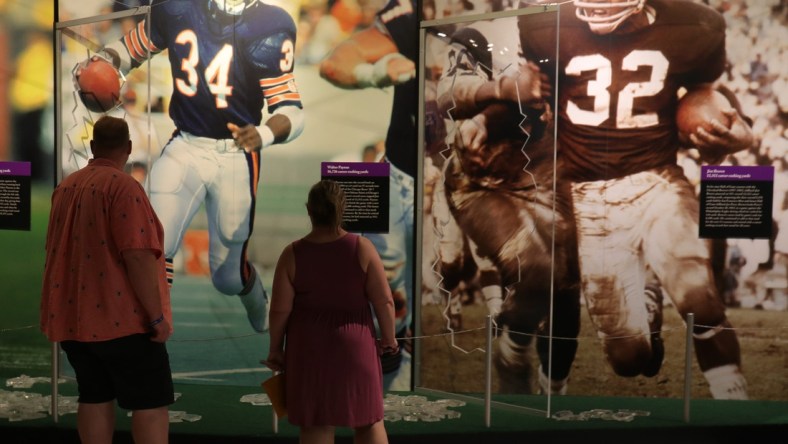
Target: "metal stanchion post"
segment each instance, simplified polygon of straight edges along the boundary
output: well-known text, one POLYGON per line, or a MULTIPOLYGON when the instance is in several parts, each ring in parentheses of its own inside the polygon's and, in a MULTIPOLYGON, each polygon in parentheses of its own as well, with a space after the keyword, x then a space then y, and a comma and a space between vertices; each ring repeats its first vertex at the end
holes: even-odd
POLYGON ((275 409, 274 411, 272 407, 272 427, 274 434, 278 434, 278 414, 277 416, 275 409))
POLYGON ((485 387, 485 398, 484 405, 485 411, 484 416, 485 426, 489 428, 491 425, 491 401, 492 379, 492 318, 489 314, 486 318, 486 332, 487 336, 486 338, 485 387))
POLYGON ((52 369, 51 384, 51 401, 50 407, 54 422, 57 423, 59 419, 58 404, 58 398, 59 362, 59 345, 57 342, 53 342, 51 352, 52 353, 51 360, 52 369))
POLYGON ((684 404, 684 421, 688 423, 690 422, 690 409, 691 387, 692 371, 693 349, 694 313, 688 313, 686 321, 685 353, 684 404))

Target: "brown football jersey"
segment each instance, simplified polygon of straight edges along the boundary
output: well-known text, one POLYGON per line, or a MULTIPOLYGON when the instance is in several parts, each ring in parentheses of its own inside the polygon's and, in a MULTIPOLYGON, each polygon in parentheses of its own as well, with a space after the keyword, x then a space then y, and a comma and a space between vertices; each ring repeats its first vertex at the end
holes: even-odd
POLYGON ((605 35, 593 34, 587 24, 576 17, 575 9, 572 5, 560 8, 559 45, 556 39, 557 16, 555 12, 520 16, 518 21, 524 57, 539 63, 542 71, 552 78, 558 101, 558 126, 559 148, 566 166, 565 175, 576 182, 616 178, 663 165, 675 164, 678 145, 675 118, 678 91, 681 87, 714 81, 722 74, 725 64, 725 19, 711 8, 685 0, 650 0, 646 6, 654 20, 649 25, 631 32, 616 31, 605 35))

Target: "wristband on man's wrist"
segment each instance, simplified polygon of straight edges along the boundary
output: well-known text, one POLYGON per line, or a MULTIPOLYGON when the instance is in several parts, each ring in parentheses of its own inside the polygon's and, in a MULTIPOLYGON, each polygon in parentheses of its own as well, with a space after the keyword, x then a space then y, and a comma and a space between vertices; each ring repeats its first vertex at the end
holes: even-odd
POLYGON ((353 74, 356 80, 357 85, 362 88, 373 87, 377 87, 379 79, 376 79, 375 74, 375 68, 373 64, 367 63, 362 63, 355 66, 353 70, 353 74))
POLYGON ((164 320, 164 314, 163 314, 158 318, 149 323, 149 327, 153 328, 164 320))
POLYGON ((259 127, 258 128, 260 136, 262 141, 261 150, 270 146, 274 144, 275 140, 275 136, 271 128, 264 124, 259 127))

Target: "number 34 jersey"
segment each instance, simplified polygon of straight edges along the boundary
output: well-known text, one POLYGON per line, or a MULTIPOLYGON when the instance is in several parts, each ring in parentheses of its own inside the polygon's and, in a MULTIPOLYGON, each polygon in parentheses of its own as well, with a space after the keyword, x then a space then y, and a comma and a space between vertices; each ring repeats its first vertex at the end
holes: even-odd
POLYGON ((169 112, 177 128, 198 136, 220 139, 232 138, 226 123, 261 125, 263 102, 268 104, 268 112, 273 112, 278 106, 287 105, 302 106, 293 75, 294 53, 296 30, 294 22, 286 11, 278 7, 258 2, 244 10, 242 15, 234 16, 211 10, 210 1, 165 0, 153 2, 150 16, 151 24, 149 37, 145 21, 141 22, 121 40, 131 56, 131 68, 137 67, 146 60, 148 47, 152 55, 167 49, 172 75, 173 89, 169 112))
POLYGON ((551 76, 558 75, 558 126, 559 148, 565 162, 568 178, 578 181, 602 180, 620 177, 656 167, 675 163, 678 146, 675 118, 678 91, 682 87, 716 80, 723 71, 725 63, 725 25, 723 17, 711 8, 683 0, 651 0, 647 3, 652 24, 630 33, 593 34, 587 24, 576 18, 574 6, 561 7, 558 64, 556 72, 556 14, 533 14, 520 17, 519 22, 522 49, 526 59, 540 63, 541 71, 551 76))

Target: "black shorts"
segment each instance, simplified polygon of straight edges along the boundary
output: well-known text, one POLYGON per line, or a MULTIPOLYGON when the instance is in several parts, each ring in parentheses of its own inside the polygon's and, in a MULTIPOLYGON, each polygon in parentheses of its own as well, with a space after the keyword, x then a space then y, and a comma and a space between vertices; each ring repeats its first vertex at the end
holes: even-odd
POLYGON ((165 344, 151 341, 147 334, 136 334, 107 341, 93 342, 64 341, 60 344, 76 374, 80 403, 103 403, 117 399, 118 405, 122 408, 129 410, 151 409, 169 405, 174 402, 174 391, 168 353, 165 344))

